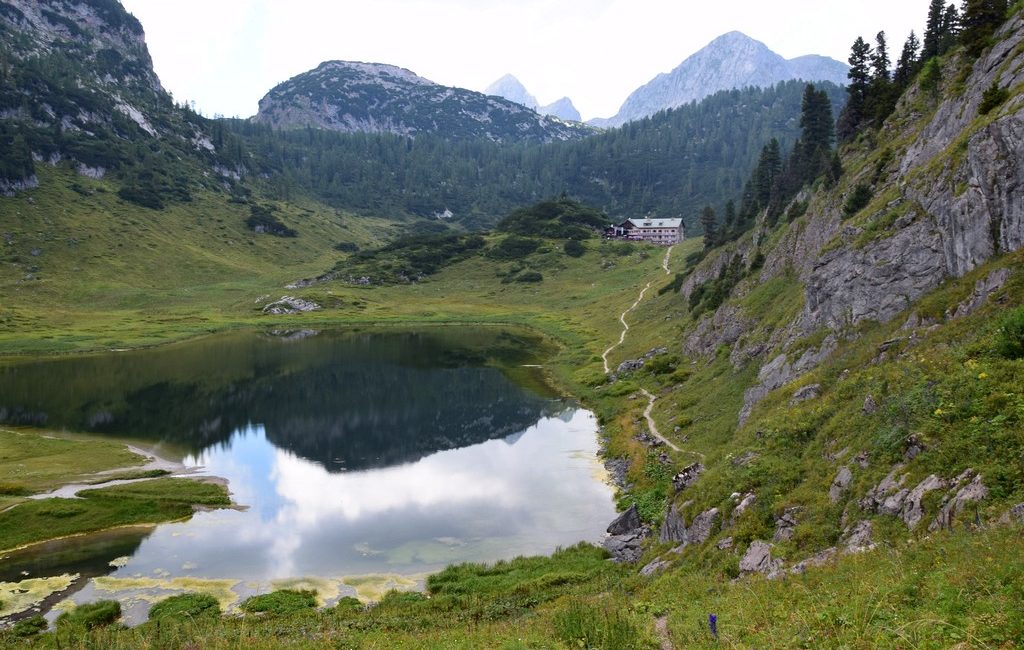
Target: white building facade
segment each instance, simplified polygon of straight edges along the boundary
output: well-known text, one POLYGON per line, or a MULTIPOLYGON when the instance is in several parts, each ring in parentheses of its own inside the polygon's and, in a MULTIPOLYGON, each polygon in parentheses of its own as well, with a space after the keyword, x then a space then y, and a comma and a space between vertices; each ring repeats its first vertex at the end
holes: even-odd
POLYGON ((680 243, 684 238, 684 231, 682 219, 661 219, 643 218, 641 219, 629 219, 622 223, 616 230, 621 231, 621 235, 628 239, 648 242, 660 245, 672 245, 680 243))

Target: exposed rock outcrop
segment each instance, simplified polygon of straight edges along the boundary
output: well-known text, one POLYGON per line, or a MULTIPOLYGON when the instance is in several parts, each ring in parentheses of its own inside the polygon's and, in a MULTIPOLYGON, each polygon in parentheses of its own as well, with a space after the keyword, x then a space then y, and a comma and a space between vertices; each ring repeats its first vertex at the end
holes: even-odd
POLYGON ((315 302, 291 296, 282 296, 280 299, 263 307, 263 313, 276 315, 301 313, 315 311, 322 309, 321 305, 315 302))
POLYGON ((686 467, 672 478, 674 488, 678 492, 682 491, 696 483, 705 468, 703 464, 697 462, 686 467))
MULTIPOLYGON (((932 532, 942 529, 949 530, 953 528, 954 522, 971 504, 976 504, 988 497, 988 488, 983 484, 981 475, 976 475, 971 482, 959 490, 951 497, 947 496, 940 508, 939 514, 929 526, 928 530, 932 532)), ((956 480, 956 484, 959 485, 972 471, 968 470, 956 480)), ((973 522, 976 526, 979 522, 974 518, 973 522)))
POLYGON ((674 504, 669 509, 659 533, 659 541, 664 542, 668 542, 683 543, 688 542, 688 533, 685 519, 674 504))
POLYGON ((635 503, 610 523, 606 532, 613 536, 626 534, 635 531, 641 527, 641 522, 635 503))
POLYGON ((701 544, 707 541, 711 537, 720 514, 718 508, 712 508, 696 516, 692 524, 687 530, 687 537, 690 544, 701 544))
POLYGON ((739 568, 742 575, 757 573, 770 577, 774 577, 780 573, 783 562, 779 559, 773 559, 771 555, 772 545, 756 539, 751 543, 739 564, 739 568))
POLYGON ((843 466, 839 470, 830 487, 829 492, 829 498, 831 503, 836 503, 840 500, 847 490, 853 477, 851 470, 847 466, 843 466))

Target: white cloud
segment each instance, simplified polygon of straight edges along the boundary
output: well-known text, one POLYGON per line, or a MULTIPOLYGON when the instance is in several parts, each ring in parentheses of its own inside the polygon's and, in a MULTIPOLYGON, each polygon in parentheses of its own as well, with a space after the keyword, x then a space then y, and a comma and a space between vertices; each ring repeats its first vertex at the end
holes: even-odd
POLYGON ((742 31, 788 57, 814 53, 846 59, 851 42, 859 35, 870 38, 881 29, 887 30, 892 49, 898 50, 910 29, 923 27, 927 1, 862 0, 856 3, 813 0, 739 0, 711 3, 683 0, 383 0, 364 1, 283 0, 121 0, 143 22, 158 74, 178 100, 193 99, 205 113, 248 116, 256 112, 258 99, 275 84, 330 59, 374 61, 403 66, 442 84, 481 89, 506 72, 514 73, 543 104, 570 95, 586 118, 613 115, 630 92, 659 73, 668 71, 719 34, 732 30, 742 31))

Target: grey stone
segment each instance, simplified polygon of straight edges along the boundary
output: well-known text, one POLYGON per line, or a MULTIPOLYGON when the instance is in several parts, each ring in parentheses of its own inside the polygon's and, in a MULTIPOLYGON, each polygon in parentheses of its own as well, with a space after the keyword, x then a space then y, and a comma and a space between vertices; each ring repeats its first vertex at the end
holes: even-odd
POLYGON ((853 476, 851 470, 846 466, 842 466, 839 470, 830 487, 829 492, 829 498, 832 503, 837 503, 845 493, 852 480, 853 476))
POLYGON ((604 548, 611 554, 613 561, 620 563, 634 563, 638 561, 643 553, 643 536, 638 533, 629 533, 622 535, 614 535, 609 537, 604 540, 604 548))
POLYGON ((713 532, 715 524, 719 516, 719 512, 718 508, 712 508, 696 516, 691 525, 687 530, 687 536, 690 544, 702 544, 710 538, 713 532))
POLYGON ((626 534, 641 528, 641 523, 635 503, 609 524, 606 531, 613 536, 626 534))
POLYGON ((947 313, 947 318, 954 319, 964 317, 972 314, 985 304, 990 296, 1004 287, 1010 276, 1009 268, 1002 268, 994 271, 985 278, 977 282, 971 296, 947 313))
POLYGON ((759 573, 771 577, 777 574, 781 569, 782 565, 782 561, 771 557, 771 545, 760 540, 756 540, 751 543, 739 564, 740 574, 746 574, 759 573))
POLYGON ((705 466, 698 462, 685 467, 683 470, 673 477, 673 485, 677 492, 685 489, 693 485, 704 471, 705 466))
POLYGON ((804 574, 808 568, 822 566, 829 562, 838 552, 837 547, 830 547, 818 553, 811 557, 801 561, 796 564, 790 569, 790 573, 795 574, 804 574))
POLYGON ((905 448, 904 459, 908 461, 914 459, 922 453, 927 450, 927 447, 921 439, 916 435, 912 434, 905 440, 905 448))
POLYGON ((989 489, 983 484, 981 475, 977 475, 969 484, 957 491, 955 495, 943 504, 938 515, 928 528, 929 532, 934 532, 942 529, 951 530, 956 518, 971 504, 975 504, 987 498, 989 489))
POLYGON ((656 559, 643 567, 640 571, 640 575, 645 576, 650 576, 669 567, 670 566, 670 562, 664 560, 656 559))
POLYGON ((855 524, 852 529, 847 529, 843 535, 842 542, 846 552, 856 552, 873 549, 875 545, 872 540, 873 532, 872 522, 868 520, 863 520, 855 524))
POLYGON ((873 396, 869 394, 865 399, 864 404, 862 408, 862 412, 866 415, 870 415, 874 414, 878 410, 878 406, 873 396))
POLYGON ((799 507, 792 507, 786 509, 782 515, 775 520, 776 530, 773 537, 773 542, 780 542, 792 539, 798 522, 796 515, 803 509, 799 507))
POLYGON ((733 548, 734 542, 732 537, 726 537, 721 540, 716 544, 716 548, 720 550, 728 550, 733 548))
POLYGON ((820 397, 821 393, 821 384, 810 384, 812 385, 805 386, 796 391, 793 395, 790 404, 794 405, 820 397))
POLYGON ((684 543, 688 541, 687 529, 685 519, 674 504, 669 508, 659 534, 659 542, 671 542, 684 543))
POLYGON ((1013 523, 1020 524, 1024 524, 1024 503, 1020 503, 1010 508, 1000 519, 1000 523, 1005 524, 1009 524, 1013 523))
MULTIPOLYGON (((906 474, 901 474, 904 468, 903 464, 897 464, 892 469, 888 475, 874 488, 870 490, 860 502, 861 508, 868 512, 879 512, 880 509, 890 496, 898 490, 906 479, 906 474)), ((902 500, 900 500, 900 504, 892 514, 899 511, 902 507, 902 500)), ((896 504, 890 503, 890 508, 896 504)))
POLYGON ((320 305, 315 302, 291 296, 282 296, 279 300, 264 306, 263 313, 276 315, 301 313, 315 311, 322 309, 320 305))
POLYGON ((749 493, 744 495, 732 512, 729 517, 728 524, 730 526, 734 525, 742 515, 745 512, 753 505, 756 500, 756 495, 753 493, 749 493))
POLYGON ((903 507, 902 518, 910 530, 915 528, 924 516, 922 502, 924 495, 931 491, 946 489, 949 484, 937 476, 933 474, 925 479, 920 483, 908 494, 903 507))

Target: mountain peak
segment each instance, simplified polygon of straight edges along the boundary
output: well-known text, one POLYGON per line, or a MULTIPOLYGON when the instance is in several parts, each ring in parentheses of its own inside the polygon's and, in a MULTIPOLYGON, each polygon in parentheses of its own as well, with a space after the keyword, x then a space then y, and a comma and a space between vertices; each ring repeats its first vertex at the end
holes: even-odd
POLYGON ((730 31, 714 39, 703 48, 686 59, 671 72, 660 74, 629 96, 615 117, 591 122, 600 126, 619 126, 626 122, 650 116, 660 111, 703 99, 716 92, 746 87, 771 87, 780 82, 798 79, 811 82, 828 81, 841 85, 846 82, 847 67, 841 62, 820 55, 809 55, 787 60, 763 43, 739 31, 730 31))
POLYGON ((527 107, 534 110, 538 109, 538 101, 533 95, 529 93, 525 87, 516 77, 511 74, 506 74, 485 88, 484 92, 488 95, 501 97, 527 107))

